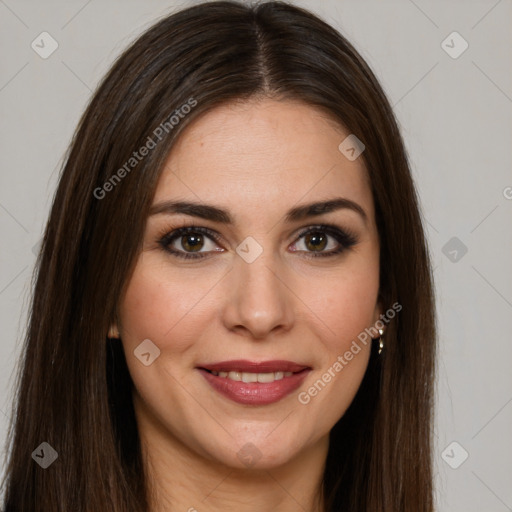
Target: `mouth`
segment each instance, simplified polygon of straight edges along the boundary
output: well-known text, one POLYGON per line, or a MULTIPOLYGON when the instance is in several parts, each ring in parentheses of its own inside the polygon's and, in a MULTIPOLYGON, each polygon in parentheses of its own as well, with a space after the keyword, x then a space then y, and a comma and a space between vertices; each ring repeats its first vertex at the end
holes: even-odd
POLYGON ((275 361, 255 362, 239 360, 200 365, 196 367, 214 390, 235 402, 250 405, 264 405, 277 402, 292 392, 300 386, 311 369, 311 367, 288 361, 275 361))
POLYGON ((218 377, 225 378, 235 381, 240 381, 246 383, 252 383, 256 382, 263 383, 267 383, 282 379, 294 375, 294 372, 285 372, 281 371, 275 372, 256 373, 236 371, 211 371, 204 369, 213 375, 218 377))

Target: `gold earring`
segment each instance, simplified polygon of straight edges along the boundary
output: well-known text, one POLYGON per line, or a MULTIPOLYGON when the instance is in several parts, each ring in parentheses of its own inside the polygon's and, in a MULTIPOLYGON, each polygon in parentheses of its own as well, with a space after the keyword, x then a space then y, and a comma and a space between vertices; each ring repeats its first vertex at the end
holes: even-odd
POLYGON ((119 338, 119 333, 117 329, 113 326, 111 325, 108 332, 107 337, 109 339, 115 339, 119 338))
POLYGON ((379 347, 378 354, 380 355, 384 347, 383 338, 384 330, 382 329, 380 329, 378 330, 379 334, 379 347))

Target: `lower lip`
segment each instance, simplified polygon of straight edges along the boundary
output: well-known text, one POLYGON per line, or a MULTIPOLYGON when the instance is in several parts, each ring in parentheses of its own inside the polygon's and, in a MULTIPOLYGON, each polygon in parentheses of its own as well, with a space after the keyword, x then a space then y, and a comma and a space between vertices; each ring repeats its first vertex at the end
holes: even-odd
POLYGON ((255 405, 265 405, 277 402, 297 389, 302 383, 311 369, 307 369, 276 381, 268 383, 245 383, 241 381, 235 381, 226 377, 222 377, 216 376, 203 369, 198 369, 211 386, 222 395, 240 404, 255 405))

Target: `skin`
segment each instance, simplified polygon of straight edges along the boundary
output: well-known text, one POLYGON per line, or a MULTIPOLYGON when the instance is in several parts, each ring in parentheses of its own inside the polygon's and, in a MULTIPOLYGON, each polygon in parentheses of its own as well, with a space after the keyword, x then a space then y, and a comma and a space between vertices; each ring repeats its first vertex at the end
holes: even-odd
MULTIPOLYGON (((233 226, 182 214, 159 213, 148 217, 142 251, 119 306, 119 323, 111 328, 121 337, 134 385, 134 404, 151 491, 152 511, 272 511, 323 511, 320 491, 330 430, 350 405, 366 371, 370 352, 370 342, 306 405, 298 402, 298 393, 311 387, 349 348, 360 332, 376 323, 382 310, 378 301, 379 279, 379 244, 372 197, 362 157, 350 162, 337 148, 349 132, 311 106, 297 102, 264 99, 218 107, 192 123, 172 149, 158 184, 153 204, 169 200, 184 200, 212 204, 228 211, 234 219, 233 226), (218 394, 195 368, 199 364, 234 359, 265 360, 286 359, 312 367, 302 387, 274 404, 255 406, 238 404, 218 394), (220 234, 220 243, 203 236, 203 259, 181 259, 166 252, 158 240, 176 228, 190 225, 207 227, 220 234), (298 236, 302 229, 327 222, 356 235, 357 243, 336 256, 313 258, 315 248, 298 236), (285 213, 292 207, 336 197, 351 199, 365 211, 366 219, 347 207, 291 223, 285 221, 285 213), (151 365, 145 367, 132 353, 144 339, 150 339, 161 352, 151 365), (234 251, 247 236, 253 237, 264 251, 250 264, 234 251), (249 468, 236 454, 249 442, 257 448, 259 459, 249 468)), ((328 236, 328 244, 319 251, 328 252, 340 246, 334 237, 328 236)), ((180 236, 172 244, 175 249, 188 252, 180 236)))

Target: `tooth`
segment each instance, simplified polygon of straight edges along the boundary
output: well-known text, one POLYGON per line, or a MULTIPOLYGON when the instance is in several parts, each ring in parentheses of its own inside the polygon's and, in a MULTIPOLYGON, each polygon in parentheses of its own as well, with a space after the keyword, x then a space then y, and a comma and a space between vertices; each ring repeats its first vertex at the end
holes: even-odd
POLYGON ((246 383, 258 382, 258 374, 252 373, 242 372, 241 377, 242 375, 242 381, 246 383))
POLYGON ((289 377, 293 375, 293 372, 286 372, 280 371, 274 372, 254 373, 250 372, 228 371, 213 371, 212 369, 211 373, 216 376, 223 378, 228 378, 235 381, 242 381, 245 383, 252 383, 256 382, 263 383, 269 383, 274 381, 283 379, 285 377, 289 377))
POLYGON ((260 383, 266 383, 273 382, 275 379, 275 374, 273 373, 258 373, 257 376, 257 381, 260 383))

